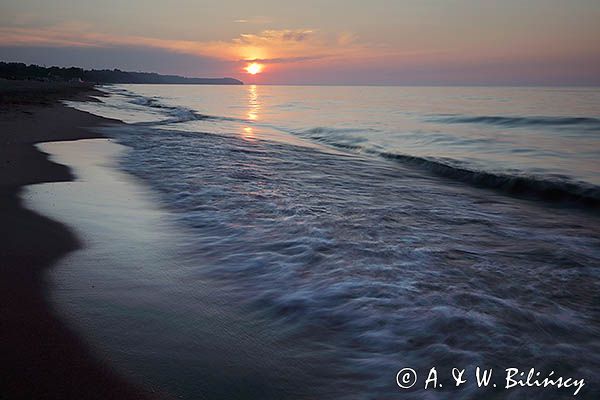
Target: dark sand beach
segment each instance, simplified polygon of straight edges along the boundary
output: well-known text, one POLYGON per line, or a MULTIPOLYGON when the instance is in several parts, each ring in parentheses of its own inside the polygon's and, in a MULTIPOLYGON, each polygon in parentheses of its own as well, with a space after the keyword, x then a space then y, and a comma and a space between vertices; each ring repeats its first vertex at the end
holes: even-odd
POLYGON ((24 185, 46 182, 67 181, 73 178, 69 168, 49 161, 47 156, 35 148, 34 143, 98 137, 90 128, 98 125, 116 122, 67 107, 59 101, 66 99, 81 99, 101 93, 90 85, 74 83, 52 83, 28 81, 0 81, 0 159, 2 163, 0 170, 0 256, 0 302, 2 319, 0 323, 0 352, 2 359, 0 366, 0 399, 23 399, 43 398, 54 399, 76 398, 121 399, 148 398, 149 394, 125 381, 114 373, 106 363, 94 359, 83 341, 60 320, 47 302, 42 276, 58 259, 79 246, 78 240, 67 227, 23 207, 19 194, 24 185))

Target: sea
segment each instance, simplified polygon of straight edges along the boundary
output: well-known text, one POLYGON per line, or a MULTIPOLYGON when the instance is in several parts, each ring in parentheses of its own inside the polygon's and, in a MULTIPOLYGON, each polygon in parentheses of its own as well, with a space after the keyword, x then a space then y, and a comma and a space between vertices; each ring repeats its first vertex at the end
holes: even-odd
MULTIPOLYGON (((119 173, 143 187, 164 218, 144 231, 129 229, 119 248, 140 258, 112 269, 109 278, 96 278, 105 288, 101 299, 63 294, 72 315, 88 315, 86 326, 101 353, 138 380, 185 399, 536 399, 571 398, 575 387, 506 387, 506 368, 518 368, 524 381, 533 367, 535 377, 585 379, 579 398, 600 398, 600 88, 460 87, 108 85, 95 102, 68 102, 70 106, 126 123, 103 128, 103 133, 124 148, 116 157, 119 173), (152 247, 134 239, 162 230, 164 223, 177 233, 152 238, 152 247), (493 370, 492 383, 478 387, 476 368, 493 370), (456 386, 453 370, 463 370, 466 383, 456 386), (425 385, 435 367, 438 386, 425 385), (119 278, 118 290, 110 285, 119 278)), ((127 226, 127 212, 117 219, 127 226)))

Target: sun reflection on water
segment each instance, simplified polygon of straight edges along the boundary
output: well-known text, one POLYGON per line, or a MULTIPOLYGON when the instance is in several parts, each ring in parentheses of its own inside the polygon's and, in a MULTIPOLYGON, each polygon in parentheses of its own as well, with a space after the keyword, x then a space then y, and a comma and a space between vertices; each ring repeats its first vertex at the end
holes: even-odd
MULTIPOLYGON (((247 91, 248 107, 247 118, 250 123, 258 120, 260 116, 258 116, 261 106, 259 99, 257 87, 256 85, 249 85, 247 91)), ((243 127, 241 135, 244 140, 255 140, 256 136, 253 127, 249 126, 243 127)))
POLYGON ((247 115, 248 119, 253 121, 258 119, 258 113, 261 107, 260 102, 258 96, 257 85, 248 85, 248 111, 247 115))
POLYGON ((246 140, 252 141, 256 139, 254 131, 252 127, 246 126, 248 127, 244 127, 242 133, 242 137, 245 141, 246 140))

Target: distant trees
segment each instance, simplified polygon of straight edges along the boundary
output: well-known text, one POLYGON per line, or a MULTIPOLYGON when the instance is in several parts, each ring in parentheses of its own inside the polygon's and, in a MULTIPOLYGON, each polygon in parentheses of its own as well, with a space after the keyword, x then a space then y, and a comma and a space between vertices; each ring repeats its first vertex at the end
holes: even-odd
POLYGON ((28 65, 21 63, 12 63, 0 62, 0 78, 23 80, 27 79, 32 80, 42 80, 61 81, 80 80, 95 83, 123 83, 172 84, 244 84, 240 81, 232 78, 189 78, 172 75, 162 75, 155 73, 122 71, 118 69, 108 70, 86 70, 76 67, 44 67, 32 64, 28 65))
POLYGON ((84 79, 84 71, 82 68, 72 67, 67 68, 55 67, 56 66, 48 68, 32 64, 30 66, 23 63, 10 63, 0 62, 0 77, 6 79, 25 79, 48 80, 61 80, 84 79))

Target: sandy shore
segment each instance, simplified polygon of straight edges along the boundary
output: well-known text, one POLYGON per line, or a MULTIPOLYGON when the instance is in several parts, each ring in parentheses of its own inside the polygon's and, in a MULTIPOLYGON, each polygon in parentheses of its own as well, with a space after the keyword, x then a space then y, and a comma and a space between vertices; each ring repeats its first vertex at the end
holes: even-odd
POLYGON ((42 278, 45 270, 63 255, 79 246, 78 239, 63 225, 22 207, 19 192, 24 185, 39 183, 72 180, 69 168, 49 161, 46 155, 35 148, 34 143, 99 137, 89 128, 113 121, 67 107, 59 102, 63 99, 83 99, 91 95, 102 94, 91 86, 83 84, 52 84, 37 82, 0 81, 0 220, 0 303, 2 319, 0 325, 0 352, 2 359, 0 366, 0 399, 120 399, 147 398, 148 394, 119 377, 105 364, 93 358, 81 339, 60 321, 48 304, 42 278))

